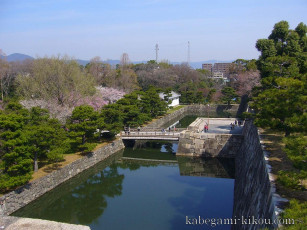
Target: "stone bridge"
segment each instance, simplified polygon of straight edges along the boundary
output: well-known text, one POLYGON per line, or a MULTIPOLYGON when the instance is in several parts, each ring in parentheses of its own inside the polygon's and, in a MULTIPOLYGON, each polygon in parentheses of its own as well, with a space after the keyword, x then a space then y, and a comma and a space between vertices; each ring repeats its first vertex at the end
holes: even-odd
POLYGON ((180 133, 178 149, 176 154, 179 155, 195 156, 214 157, 234 158, 239 150, 241 146, 243 139, 242 131, 243 125, 237 125, 232 128, 230 124, 233 123, 234 124, 236 120, 235 118, 215 118, 211 119, 205 118, 197 118, 186 130, 180 133), (209 125, 209 129, 207 133, 203 131, 205 123, 209 125))
POLYGON ((180 133, 185 130, 187 129, 172 129, 168 130, 156 129, 148 129, 137 131, 139 130, 122 131, 120 135, 122 140, 165 140, 178 141, 180 136, 180 133))

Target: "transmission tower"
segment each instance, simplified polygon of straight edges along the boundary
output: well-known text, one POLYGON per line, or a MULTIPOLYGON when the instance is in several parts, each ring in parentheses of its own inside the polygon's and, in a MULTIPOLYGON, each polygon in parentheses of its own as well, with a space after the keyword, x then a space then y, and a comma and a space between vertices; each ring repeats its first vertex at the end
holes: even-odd
POLYGON ((156 55, 156 61, 158 64, 158 53, 159 49, 158 44, 155 45, 156 55))
POLYGON ((188 40, 188 49, 187 62, 189 66, 190 63, 190 43, 188 40))

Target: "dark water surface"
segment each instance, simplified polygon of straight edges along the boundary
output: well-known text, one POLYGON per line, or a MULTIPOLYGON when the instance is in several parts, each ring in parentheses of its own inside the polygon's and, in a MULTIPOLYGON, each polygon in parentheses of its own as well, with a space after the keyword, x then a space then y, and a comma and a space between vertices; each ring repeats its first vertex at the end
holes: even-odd
POLYGON ((182 157, 176 157, 174 153, 177 148, 177 142, 138 142, 134 148, 127 148, 122 152, 116 154, 104 162, 100 163, 63 184, 13 214, 15 216, 19 216, 45 219, 76 224, 89 225, 93 230, 98 229, 179 229, 230 229, 230 225, 217 226, 213 228, 205 225, 187 225, 186 218, 198 217, 207 218, 232 218, 234 182, 233 161, 223 161, 215 159, 206 159, 182 157))
POLYGON ((165 124, 164 127, 164 128, 168 128, 170 126, 175 126, 177 128, 187 128, 192 122, 196 120, 197 117, 201 117, 200 116, 192 115, 188 115, 184 117, 179 120, 170 121, 170 122, 165 124))

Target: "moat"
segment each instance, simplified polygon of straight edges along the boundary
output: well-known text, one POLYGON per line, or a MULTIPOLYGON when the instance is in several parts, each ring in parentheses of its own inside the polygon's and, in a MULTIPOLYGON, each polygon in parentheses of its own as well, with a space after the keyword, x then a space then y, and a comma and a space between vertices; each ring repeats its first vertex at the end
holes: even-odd
MULTIPOLYGON (((227 218, 232 218, 234 185, 234 161, 230 160, 208 159, 181 157, 175 157, 178 143, 174 142, 138 142, 134 148, 125 148, 124 152, 119 152, 108 160, 100 163, 63 184, 13 214, 15 216, 19 216, 44 219, 77 224, 87 225, 94 229, 191 229, 192 226, 186 225, 186 217, 227 218)), ((231 226, 225 225, 218 229, 230 229, 231 226)), ((193 230, 198 228, 194 225, 193 230)))

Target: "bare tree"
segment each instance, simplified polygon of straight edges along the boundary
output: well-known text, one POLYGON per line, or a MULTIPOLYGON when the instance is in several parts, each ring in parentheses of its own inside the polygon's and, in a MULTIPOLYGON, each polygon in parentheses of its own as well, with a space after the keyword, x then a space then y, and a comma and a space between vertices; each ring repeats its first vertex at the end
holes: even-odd
POLYGON ((6 54, 0 49, 0 55, 4 57, 2 58, 0 58, 0 84, 1 96, 1 100, 3 101, 5 96, 8 95, 9 91, 12 81, 12 75, 10 72, 10 65, 5 58, 6 54))
POLYGON ((27 99, 42 99, 47 101, 52 100, 56 100, 59 104, 63 105, 71 101, 71 98, 78 100, 77 95, 93 95, 95 92, 94 83, 94 79, 90 76, 81 71, 77 62, 66 57, 54 57, 52 58, 39 58, 33 61, 33 65, 31 73, 27 74, 19 74, 16 80, 17 82, 17 93, 27 99))
POLYGON ((128 67, 126 66, 130 64, 130 62, 129 55, 127 53, 123 53, 120 60, 120 63, 123 68, 128 67))
POLYGON ((239 96, 248 95, 249 97, 251 93, 253 88, 260 85, 260 75, 259 71, 246 71, 244 72, 240 72, 233 74, 230 75, 231 85, 233 87, 234 87, 239 96))

